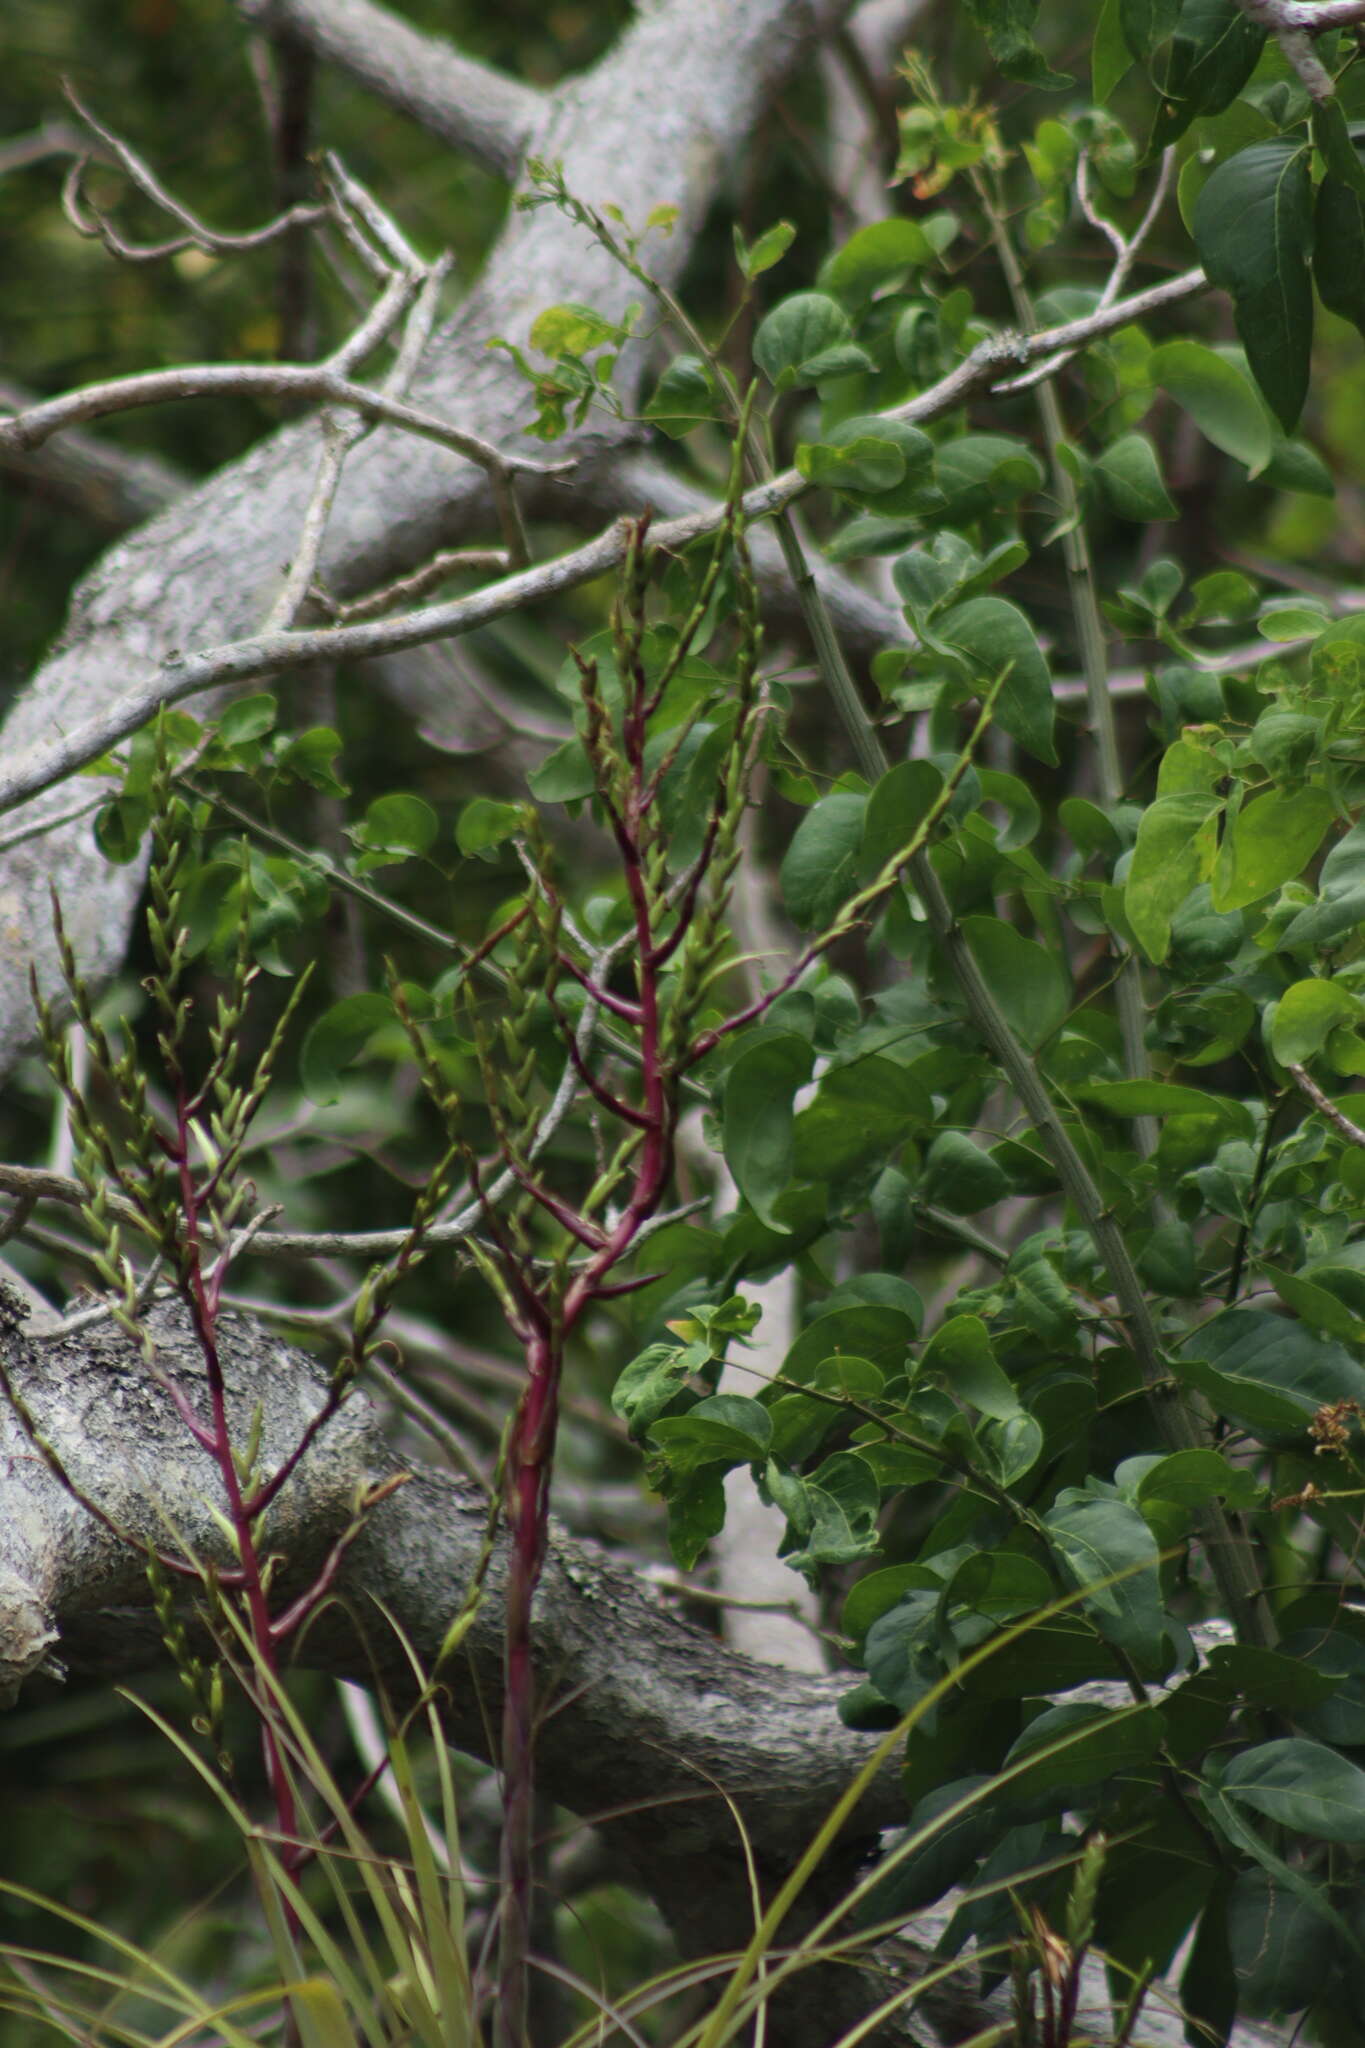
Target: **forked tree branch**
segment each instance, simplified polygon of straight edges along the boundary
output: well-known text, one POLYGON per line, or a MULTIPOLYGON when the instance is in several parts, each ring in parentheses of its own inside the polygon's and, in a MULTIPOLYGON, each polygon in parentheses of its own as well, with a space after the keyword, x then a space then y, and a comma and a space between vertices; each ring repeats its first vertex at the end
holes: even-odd
POLYGON ((367 0, 235 0, 240 14, 252 25, 271 34, 289 34, 384 101, 412 117, 435 136, 501 178, 514 178, 542 114, 543 98, 537 91, 453 50, 445 41, 424 35, 394 13, 367 0))

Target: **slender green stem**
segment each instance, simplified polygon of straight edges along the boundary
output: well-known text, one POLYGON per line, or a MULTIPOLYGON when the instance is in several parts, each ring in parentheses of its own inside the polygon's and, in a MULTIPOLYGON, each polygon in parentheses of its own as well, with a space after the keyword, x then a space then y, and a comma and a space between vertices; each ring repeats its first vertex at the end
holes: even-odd
MULTIPOLYGON (((1049 379, 1038 383, 1036 394, 1060 520, 1062 553, 1083 675, 1102 806, 1109 812, 1123 800, 1125 784, 1112 699, 1109 688, 1107 643, 1099 605, 1087 530, 1075 482, 1062 457, 1068 438, 1055 384, 1049 379)), ((1139 960, 1124 948, 1116 984, 1116 1001, 1126 1077, 1137 1081, 1151 1077, 1145 1039, 1145 1012, 1139 960)), ((1036 310, 1005 218, 984 177, 974 179, 1019 326, 1029 333, 1038 331, 1036 310)), ((1133 1120, 1135 1143, 1144 1159, 1155 1151, 1158 1134, 1155 1118, 1146 1115, 1133 1120)))

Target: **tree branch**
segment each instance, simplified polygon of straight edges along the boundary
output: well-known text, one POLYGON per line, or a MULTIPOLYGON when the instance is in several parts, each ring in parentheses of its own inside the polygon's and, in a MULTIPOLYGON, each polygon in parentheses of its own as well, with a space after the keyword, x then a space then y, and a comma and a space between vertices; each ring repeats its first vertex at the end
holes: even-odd
MULTIPOLYGON (((398 616, 351 626, 268 633, 196 654, 167 656, 158 670, 97 714, 52 740, 28 748, 0 771, 0 813, 52 787, 137 730, 160 708, 219 687, 326 660, 368 657, 464 634, 514 610, 579 585, 617 567, 626 555, 627 527, 622 522, 579 549, 496 582, 471 595, 398 616)), ((915 423, 941 416, 1022 364, 1075 346, 1207 287, 1202 271, 1193 271, 1082 319, 1034 334, 991 338, 931 388, 886 415, 915 423)), ((784 510, 812 486, 793 468, 747 492, 742 502, 746 520, 760 520, 784 510)), ((726 514, 719 500, 698 513, 657 526, 651 532, 652 546, 679 549, 714 531, 726 514)))
MULTIPOLYGON (((691 1955, 732 1952, 747 1923, 745 1860, 738 1824, 747 1830, 761 1874, 785 1875, 875 1744, 842 1725, 833 1709, 845 1681, 758 1667, 666 1613, 643 1592, 639 1575, 555 1529, 536 1609, 538 1657, 548 1694, 537 1754, 547 1796, 598 1822, 606 1842, 639 1872, 691 1955)), ((97 1502, 107 1522, 95 1521, 37 1456, 10 1406, 0 1407, 0 1677, 9 1696, 55 1652, 69 1667, 103 1676, 132 1673, 163 1658, 145 1568, 146 1543, 165 1548, 170 1527, 185 1550, 226 1563, 222 1531, 212 1512, 216 1475, 123 1335, 106 1325, 67 1339, 26 1339, 12 1310, 0 1313, 0 1363, 76 1487, 97 1502)), ((378 1433, 369 1399, 357 1394, 321 1430, 271 1508, 263 1541, 289 1561, 280 1601, 298 1593, 351 1524, 361 1492, 402 1476, 337 1562, 335 1596, 303 1634, 299 1661, 410 1695, 412 1674, 394 1624, 430 1670, 481 1556, 488 1506, 480 1491, 436 1472, 400 1465, 378 1433)), ((264 1337, 241 1316, 224 1314, 219 1333, 233 1439, 245 1443, 260 1406, 260 1469, 277 1468, 328 1395, 317 1362, 264 1337)), ((493 1761, 502 1690, 501 1605, 507 1551, 499 1544, 483 1601, 439 1698, 447 1733, 456 1745, 493 1761)), ((159 1370, 194 1403, 203 1398, 204 1366, 184 1311, 166 1304, 149 1314, 159 1370)), ((894 1761, 872 1783, 830 1882, 848 1883, 852 1863, 904 1807, 894 1761)), ((782 2036, 796 2048, 823 2048, 839 2029, 828 2004, 782 2036)), ((858 1994, 848 2010, 868 2005, 855 1970, 830 1977, 858 1994)))
MULTIPOLYGON (((9 712, 0 753, 29 759, 102 712, 173 651, 221 646, 257 632, 281 588, 316 474, 319 421, 290 424, 109 552, 77 593, 61 644, 9 712)), ((656 204, 678 208, 672 237, 650 236, 645 257, 665 280, 675 283, 719 181, 773 93, 839 6, 832 0, 678 0, 639 15, 606 60, 539 102, 535 148, 563 162, 572 187, 597 207, 624 200, 636 219, 656 204), (668 80, 667 119, 660 119, 658 80, 668 80)), ((503 449, 524 448, 528 390, 509 358, 485 345, 498 335, 525 346, 536 313, 560 299, 582 299, 618 319, 637 288, 582 232, 545 209, 512 213, 476 287, 433 337, 409 395, 413 407, 503 449)), ((142 866, 109 867, 66 798, 35 804, 0 864, 0 955, 20 971, 0 976, 0 1069, 18 1055, 32 1028, 22 980, 30 960, 49 993, 60 987, 48 931, 48 890, 55 885, 70 905, 70 931, 82 972, 95 987, 121 963, 142 866), (39 837, 28 831, 61 811, 67 824, 39 837)), ((326 587, 341 601, 409 572, 440 549, 486 538, 492 502, 486 477, 451 451, 382 426, 349 458, 329 523, 321 570, 326 587)), ((567 458, 619 447, 629 430, 597 415, 561 446, 567 458)), ((637 346, 624 351, 616 374, 627 407, 633 410, 646 358, 637 346)), ((541 505, 555 511, 563 486, 543 481, 541 505)), ((347 5, 347 22, 372 20, 347 5)))
POLYGON ((250 25, 273 35, 289 34, 386 102, 412 117, 431 133, 499 177, 513 179, 542 114, 543 98, 536 90, 456 52, 446 40, 425 36, 395 14, 366 0, 237 0, 238 10, 250 25))

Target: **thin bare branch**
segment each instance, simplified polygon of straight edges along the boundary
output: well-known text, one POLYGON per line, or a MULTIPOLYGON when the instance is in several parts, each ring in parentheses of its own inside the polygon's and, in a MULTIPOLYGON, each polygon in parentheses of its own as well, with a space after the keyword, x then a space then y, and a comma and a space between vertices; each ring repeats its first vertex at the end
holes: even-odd
POLYGON ((1352 1145, 1365 1150, 1365 1130, 1345 1114, 1318 1085, 1302 1065, 1290 1064, 1288 1070, 1300 1090, 1338 1133, 1352 1145))
MULTIPOLYGON (((60 738, 32 745, 0 770, 0 812, 55 785, 137 730, 163 704, 178 703, 217 685, 243 683, 277 670, 298 668, 315 661, 372 656, 463 634, 518 609, 581 584, 616 567, 624 559, 630 527, 622 521, 581 548, 503 579, 467 596, 390 619, 347 626, 269 633, 194 654, 171 656, 122 697, 60 738)), ((912 422, 933 419, 954 409, 976 392, 999 384, 1006 369, 1070 349, 1209 288, 1203 271, 1196 269, 1082 318, 1035 334, 991 337, 941 380, 886 416, 912 422)), ((746 522, 764 519, 784 509, 811 487, 797 470, 788 470, 747 493, 741 505, 746 522)), ((678 550, 714 531, 727 514, 719 500, 703 512, 653 528, 651 545, 678 550)), ((400 425, 411 410, 343 382, 343 396, 353 391, 400 425)), ((328 395, 327 373, 310 370, 291 374, 322 379, 322 395, 328 395)), ((218 373, 224 383, 239 372, 223 365, 218 373)), ((15 427, 0 427, 0 447, 15 427)), ((173 381, 182 372, 153 373, 173 381)))
POLYGON ((61 203, 68 220, 77 233, 88 239, 99 239, 110 252, 125 261, 150 263, 192 247, 216 254, 237 253, 265 246, 300 227, 317 225, 326 218, 328 209, 320 204, 293 206, 260 228, 239 234, 211 229, 161 184, 150 167, 127 143, 101 123, 80 100, 69 81, 63 81, 66 96, 86 127, 144 196, 181 225, 183 233, 158 244, 139 245, 126 241, 82 190, 82 180, 90 159, 88 145, 82 148, 65 181, 61 203))
POLYGON ((1333 96, 1335 88, 1333 79, 1314 49, 1314 39, 1327 31, 1365 21, 1365 0, 1237 0, 1243 12, 1276 39, 1284 57, 1314 101, 1323 102, 1333 96))

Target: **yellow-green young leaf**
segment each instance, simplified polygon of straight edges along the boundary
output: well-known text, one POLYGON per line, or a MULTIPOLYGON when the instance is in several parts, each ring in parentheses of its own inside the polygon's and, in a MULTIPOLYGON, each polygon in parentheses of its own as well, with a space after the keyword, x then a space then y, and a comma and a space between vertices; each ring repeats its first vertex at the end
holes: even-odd
POLYGON ((1313 322, 1312 287, 1309 268, 1313 230, 1313 193, 1309 149, 1301 142, 1279 139, 1243 150, 1218 165, 1195 203, 1191 228, 1209 280, 1232 294, 1238 330, 1254 377, 1286 433, 1293 432, 1307 391, 1313 322))
POLYGON ((1216 823, 1220 802, 1211 795, 1189 792, 1158 798, 1143 815, 1124 889, 1124 909, 1137 942, 1154 962, 1164 961, 1170 948, 1171 920, 1192 890, 1211 875, 1217 851, 1216 823))
POLYGON ((723 1118, 723 1142, 726 1161, 739 1189, 761 1220, 775 1231, 785 1233, 786 1227, 773 1215, 773 1205, 791 1182, 795 1093, 810 1077, 814 1054, 808 1041, 794 1033, 783 1033, 760 1041, 741 1053, 727 1072, 723 1118))
POLYGON ((1223 451, 1244 463, 1254 478, 1269 464, 1275 439, 1270 420, 1252 382, 1240 368, 1201 343, 1185 338, 1165 343, 1153 350, 1147 365, 1153 382, 1166 391, 1189 413, 1206 438, 1223 451))
POLYGON ((978 915, 963 919, 962 928, 970 948, 1008 1022, 1031 1050, 1039 1046, 1061 1026, 1069 1006, 1069 991, 1065 975, 1056 956, 1039 943, 1026 938, 998 918, 978 915))
POLYGON ((1231 851, 1230 874, 1225 882, 1223 862, 1216 872, 1212 890, 1213 908, 1222 912, 1249 906, 1299 876, 1315 854, 1336 814, 1331 797, 1319 786, 1307 786, 1291 791, 1272 790, 1240 808, 1227 837, 1231 851))
POLYGON ((1321 1051, 1330 1033, 1339 1025, 1357 1023, 1365 1013, 1365 1004, 1337 981, 1311 978, 1295 982, 1278 1001, 1270 1028, 1270 1047, 1275 1058, 1287 1065, 1304 1065, 1321 1051))
POLYGON ((739 259, 739 267, 749 279, 754 279, 782 260, 796 239, 796 230, 789 221, 774 221, 774 225, 765 228, 757 240, 741 253, 741 238, 738 226, 735 230, 735 253, 739 259))

